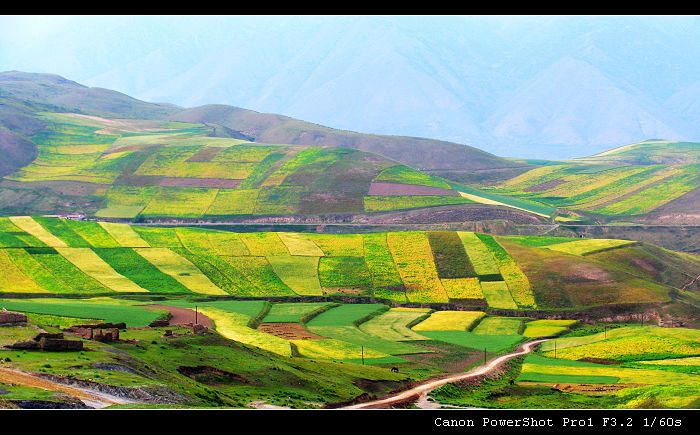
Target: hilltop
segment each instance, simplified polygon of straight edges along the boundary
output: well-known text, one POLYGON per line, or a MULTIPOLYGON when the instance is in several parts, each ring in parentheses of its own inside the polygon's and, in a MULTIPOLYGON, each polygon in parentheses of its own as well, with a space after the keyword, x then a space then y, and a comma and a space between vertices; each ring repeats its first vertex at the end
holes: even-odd
POLYGON ((115 91, 98 88, 90 88, 56 75, 28 73, 13 71, 0 73, 0 124, 29 139, 45 125, 39 120, 34 119, 33 114, 39 112, 71 112, 113 118, 154 119, 204 123, 212 127, 211 136, 231 137, 259 142, 305 145, 318 145, 353 148, 378 154, 417 168, 439 171, 444 175, 471 169, 486 170, 490 169, 522 171, 526 165, 501 158, 469 146, 437 140, 411 137, 372 135, 334 129, 298 120, 280 115, 261 113, 231 106, 213 105, 187 109, 168 104, 157 104, 141 101, 115 91), (22 117, 21 122, 11 122, 18 116, 22 117), (31 124, 33 128, 27 129, 26 124, 31 124))
POLYGON ((577 159, 575 161, 598 162, 638 165, 663 164, 672 165, 695 164, 700 163, 700 143, 690 142, 680 142, 661 140, 649 140, 641 142, 627 145, 616 148, 588 157, 577 159))

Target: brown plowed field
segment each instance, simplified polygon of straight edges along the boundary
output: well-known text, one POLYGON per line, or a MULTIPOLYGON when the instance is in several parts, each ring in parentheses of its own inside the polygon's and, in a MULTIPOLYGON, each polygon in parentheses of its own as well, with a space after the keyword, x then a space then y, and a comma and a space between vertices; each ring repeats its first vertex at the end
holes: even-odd
MULTIPOLYGON (((195 311, 191 309, 186 308, 162 305, 148 305, 151 307, 169 311, 173 317, 169 320, 171 325, 189 325, 195 323, 195 311)), ((198 323, 209 328, 213 327, 212 321, 206 316, 200 312, 199 312, 197 316, 198 323)))
POLYGON ((301 325, 296 323, 263 323, 259 325, 258 329, 266 333, 280 337, 289 340, 296 340, 317 339, 321 339, 322 337, 310 332, 301 325))

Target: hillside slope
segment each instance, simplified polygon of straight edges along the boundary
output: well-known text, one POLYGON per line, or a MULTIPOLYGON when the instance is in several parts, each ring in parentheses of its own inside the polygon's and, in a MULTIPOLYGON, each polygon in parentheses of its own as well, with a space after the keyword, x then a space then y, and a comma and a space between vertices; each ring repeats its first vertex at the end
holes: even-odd
POLYGON ((302 145, 319 145, 354 148, 382 155, 423 170, 466 170, 511 168, 523 166, 469 146, 448 142, 422 138, 410 137, 372 135, 333 129, 280 115, 262 113, 230 106, 218 105, 208 105, 190 109, 186 109, 171 116, 173 120, 188 122, 198 122, 219 124, 251 137, 260 142, 297 144, 302 145))
POLYGON ((425 138, 372 135, 334 129, 279 115, 262 113, 230 106, 213 105, 184 109, 168 104, 158 104, 141 101, 118 92, 100 88, 90 88, 56 75, 11 71, 0 73, 0 123, 15 132, 31 121, 38 127, 24 133, 35 134, 42 124, 34 119, 8 125, 7 120, 15 116, 18 108, 24 117, 32 118, 35 112, 71 112, 115 118, 165 119, 188 122, 205 123, 212 129, 209 135, 235 138, 267 143, 302 145, 316 145, 353 148, 378 154, 420 169, 441 170, 441 176, 450 176, 450 171, 508 169, 517 173, 526 169, 529 165, 504 159, 469 146, 425 138))
POLYGON ((0 293, 110 294, 114 292, 188 294, 249 297, 371 297, 396 303, 452 304, 501 310, 580 311, 613 307, 632 312, 641 306, 663 306, 698 307, 700 299, 700 259, 632 241, 521 236, 492 236, 470 232, 420 231, 341 235, 286 233, 235 233, 181 227, 165 228, 26 217, 0 218, 0 266, 5 271, 0 278, 0 293))
POLYGON ((574 212, 569 214, 574 221, 584 216, 590 220, 603 221, 613 220, 676 225, 697 225, 700 221, 700 203, 697 198, 700 181, 700 144, 696 143, 652 140, 620 147, 592 156, 565 162, 552 162, 485 189, 493 192, 535 201, 574 212))
POLYGON ((645 165, 652 164, 666 164, 671 165, 694 164, 700 163, 700 143, 688 142, 680 142, 660 140, 649 140, 628 145, 612 149, 592 156, 576 159, 576 161, 645 165))
POLYGON ((34 117, 46 126, 31 137, 39 149, 35 160, 4 177, 0 184, 0 214, 52 214, 81 212, 103 218, 122 219, 192 219, 225 220, 235 217, 292 217, 366 214, 439 206, 483 203, 483 220, 495 215, 488 210, 507 207, 518 213, 547 217, 550 209, 525 201, 511 201, 504 196, 496 203, 475 191, 465 194, 443 178, 433 176, 378 155, 354 149, 338 147, 267 144, 239 139, 210 136, 216 128, 206 124, 140 119, 106 118, 83 114, 41 112, 34 117))

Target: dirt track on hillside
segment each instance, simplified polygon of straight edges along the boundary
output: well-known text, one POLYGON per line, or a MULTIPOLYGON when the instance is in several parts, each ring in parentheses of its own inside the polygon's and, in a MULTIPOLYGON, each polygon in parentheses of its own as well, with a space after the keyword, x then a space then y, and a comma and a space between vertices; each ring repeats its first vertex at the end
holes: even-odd
POLYGON ((533 347, 546 340, 537 340, 522 344, 517 351, 496 358, 483 365, 479 366, 466 373, 458 373, 423 382, 417 386, 405 391, 391 395, 385 398, 368 402, 347 406, 340 409, 373 409, 390 408, 392 405, 405 402, 411 399, 418 398, 443 385, 481 376, 485 375, 495 370, 503 363, 511 359, 531 352, 533 347))
POLYGON ((25 386, 63 393, 82 401, 86 405, 95 408, 104 408, 112 405, 119 404, 132 403, 131 401, 121 398, 96 391, 78 388, 57 383, 40 377, 34 374, 21 371, 15 369, 0 367, 0 382, 25 386))

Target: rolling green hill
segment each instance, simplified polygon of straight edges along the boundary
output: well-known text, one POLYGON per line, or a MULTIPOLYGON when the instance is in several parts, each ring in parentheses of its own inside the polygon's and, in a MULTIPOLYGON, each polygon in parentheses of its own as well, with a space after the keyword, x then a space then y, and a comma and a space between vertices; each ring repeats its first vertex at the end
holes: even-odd
POLYGON ((357 234, 341 235, 285 233, 233 233, 184 227, 162 228, 100 222, 82 222, 49 218, 14 217, 0 219, 0 266, 4 271, 0 284, 0 293, 83 295, 151 293, 181 295, 258 297, 371 297, 397 303, 442 304, 450 303, 506 310, 582 310, 609 305, 666 303, 680 298, 690 305, 696 304, 700 284, 693 279, 700 274, 700 260, 696 257, 630 241, 518 236, 495 237, 476 233, 443 231, 357 234))
POLYGON ((280 115, 262 113, 240 108, 222 105, 208 105, 184 110, 170 116, 172 120, 222 125, 260 142, 308 145, 318 145, 353 148, 385 156, 421 170, 439 171, 441 175, 446 177, 464 171, 506 169, 522 172, 528 165, 504 159, 472 147, 454 143, 423 138, 374 135, 333 129, 280 115))
POLYGON ((541 203, 561 209, 561 221, 587 219, 602 220, 640 220, 651 214, 649 222, 690 224, 699 222, 698 203, 698 186, 700 182, 700 144, 683 142, 649 141, 614 149, 597 155, 567 162, 552 162, 490 187, 483 187, 486 191, 541 203))
POLYGON ((526 169, 529 165, 501 158, 469 146, 424 138, 372 135, 334 129, 275 114, 267 114, 230 106, 214 105, 185 109, 169 104, 157 104, 144 102, 114 91, 98 88, 90 88, 56 75, 9 71, 0 73, 0 125, 27 139, 41 130, 44 124, 33 116, 38 112, 70 112, 114 118, 184 121, 207 125, 212 136, 235 138, 266 143, 322 146, 351 148, 381 155, 416 168, 439 171, 444 176, 473 169, 488 170, 495 169, 515 174, 526 169))
POLYGON ((641 142, 623 146, 616 148, 588 157, 577 159, 578 161, 597 162, 640 165, 651 164, 665 164, 672 165, 695 164, 700 163, 700 143, 688 142, 679 142, 659 140, 648 140, 641 142))
POLYGON ((159 218, 220 219, 233 216, 263 216, 357 214, 479 202, 479 197, 465 198, 446 181, 374 154, 347 148, 266 144, 231 138, 210 137, 211 128, 202 124, 134 119, 111 119, 78 114, 42 113, 36 116, 47 126, 31 138, 38 148, 38 156, 33 162, 8 175, 0 185, 1 211, 7 214, 73 212, 77 210, 103 218, 159 218))

